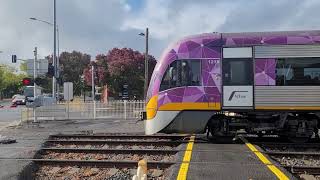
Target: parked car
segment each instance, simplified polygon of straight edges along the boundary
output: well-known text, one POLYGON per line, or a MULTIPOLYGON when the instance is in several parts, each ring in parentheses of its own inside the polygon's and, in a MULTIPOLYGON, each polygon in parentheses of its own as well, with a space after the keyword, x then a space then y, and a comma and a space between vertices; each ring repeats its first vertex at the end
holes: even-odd
POLYGON ((26 97, 22 95, 16 94, 18 95, 14 95, 12 99, 12 104, 19 105, 25 105, 26 103, 26 97))

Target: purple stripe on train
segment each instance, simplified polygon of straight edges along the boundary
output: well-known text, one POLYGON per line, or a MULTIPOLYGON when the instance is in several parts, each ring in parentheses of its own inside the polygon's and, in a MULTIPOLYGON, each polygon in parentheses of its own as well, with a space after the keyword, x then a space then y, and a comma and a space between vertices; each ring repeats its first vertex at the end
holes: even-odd
MULTIPOLYGON (((251 33, 214 33, 191 36, 183 39, 171 45, 167 48, 158 62, 153 73, 149 87, 148 94, 148 99, 155 95, 159 95, 158 101, 158 105, 160 105, 172 102, 221 102, 221 51, 222 47, 229 47, 261 45, 279 45, 302 44, 320 44, 320 31, 308 31, 306 32, 273 32, 251 33), (165 72, 170 63, 178 59, 202 59, 202 86, 198 87, 180 87, 159 92, 160 83, 165 72)), ((256 85, 275 85, 275 66, 276 64, 275 59, 270 59, 256 59, 255 76, 255 81, 256 85)))
POLYGON ((255 59, 255 85, 275 85, 276 71, 276 60, 274 59, 255 59))

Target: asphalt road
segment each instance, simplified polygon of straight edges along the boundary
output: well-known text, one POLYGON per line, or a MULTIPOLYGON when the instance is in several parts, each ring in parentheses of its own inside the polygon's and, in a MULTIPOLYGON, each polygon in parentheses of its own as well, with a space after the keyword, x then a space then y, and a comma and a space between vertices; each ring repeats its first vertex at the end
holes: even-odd
POLYGON ((21 113, 21 107, 13 108, 10 107, 11 103, 11 101, 0 101, 0 105, 5 106, 2 108, 0 108, 0 131, 5 127, 15 123, 19 121, 20 121, 21 113))

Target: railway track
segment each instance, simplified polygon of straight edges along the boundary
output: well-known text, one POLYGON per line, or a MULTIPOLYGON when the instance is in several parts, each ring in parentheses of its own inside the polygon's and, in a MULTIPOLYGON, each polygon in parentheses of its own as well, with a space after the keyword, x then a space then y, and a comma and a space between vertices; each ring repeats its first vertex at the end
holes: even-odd
POLYGON ((179 148, 181 144, 188 142, 190 136, 182 135, 158 135, 150 136, 142 135, 120 134, 70 135, 59 134, 50 136, 32 160, 36 165, 37 169, 34 174, 36 179, 49 179, 48 177, 55 179, 130 179, 135 173, 139 160, 143 159, 147 160, 148 168, 148 177, 151 179, 166 179, 171 173, 171 166, 178 163, 177 154, 185 149, 179 148))
POLYGON ((304 179, 303 177, 306 175, 311 175, 313 178, 320 179, 320 143, 316 142, 312 143, 303 143, 299 144, 295 143, 279 142, 258 142, 254 144, 259 146, 262 150, 261 152, 269 156, 270 158, 279 163, 279 165, 286 169, 293 174, 298 178, 304 179))

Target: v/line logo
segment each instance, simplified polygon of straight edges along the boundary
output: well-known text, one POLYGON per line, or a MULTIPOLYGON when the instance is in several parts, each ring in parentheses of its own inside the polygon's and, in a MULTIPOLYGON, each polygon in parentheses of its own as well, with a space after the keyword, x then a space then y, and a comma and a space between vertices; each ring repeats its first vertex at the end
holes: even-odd
POLYGON ((234 97, 239 98, 246 98, 246 95, 237 94, 235 93, 247 92, 249 91, 233 91, 230 96, 228 100, 229 101, 231 101, 234 97))

